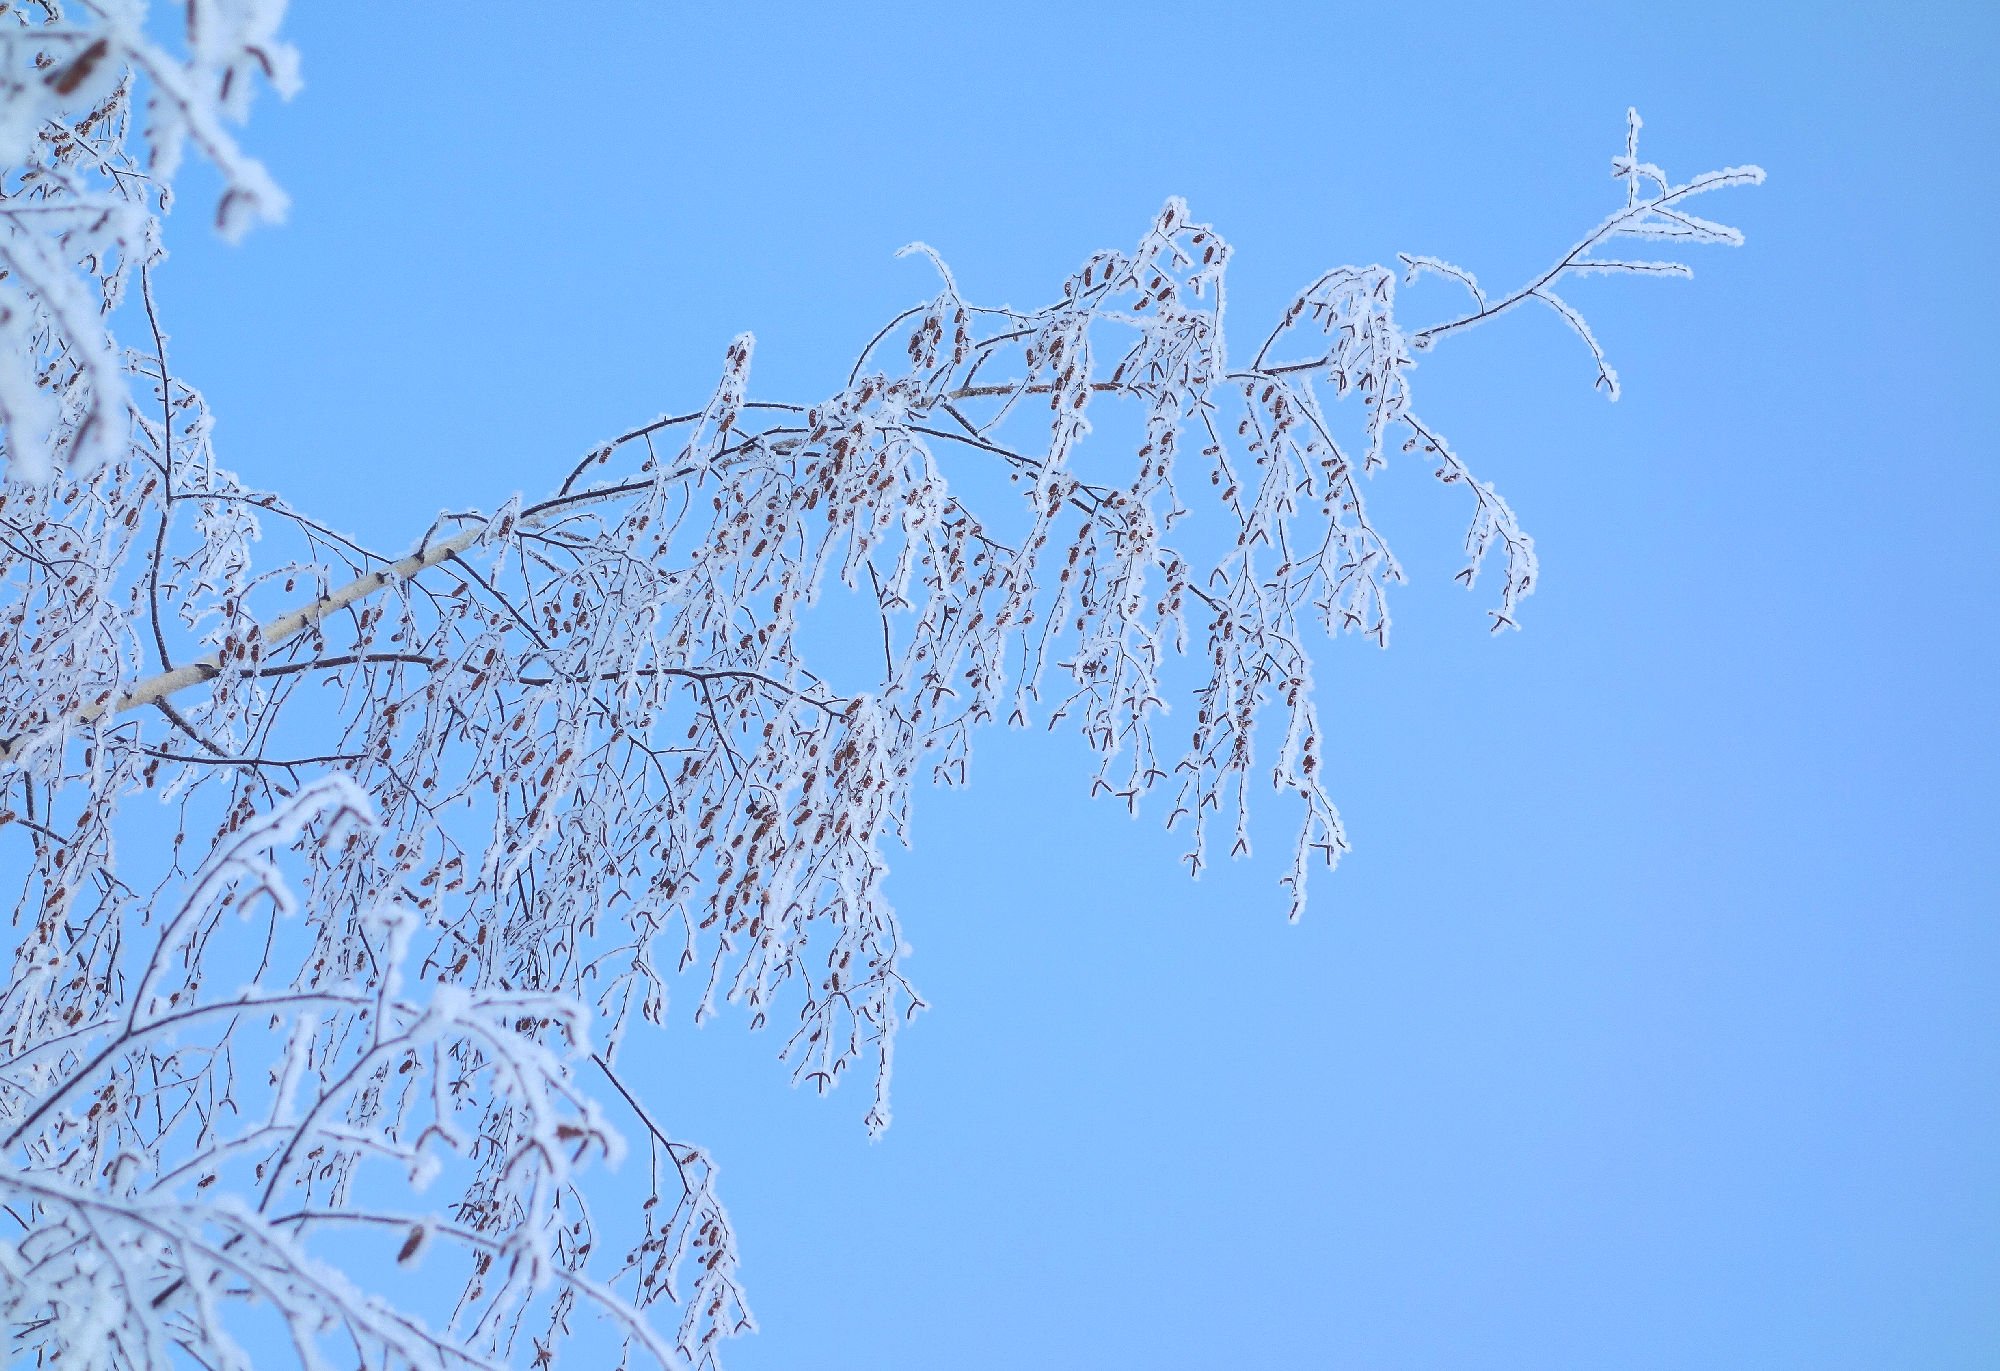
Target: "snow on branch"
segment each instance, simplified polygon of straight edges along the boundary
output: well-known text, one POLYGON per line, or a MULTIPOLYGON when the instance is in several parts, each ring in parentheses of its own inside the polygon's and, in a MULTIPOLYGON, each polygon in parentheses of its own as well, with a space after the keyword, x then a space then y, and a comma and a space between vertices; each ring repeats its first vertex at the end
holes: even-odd
MULTIPOLYGON (((260 80, 288 97, 298 86, 296 54, 275 36, 283 0, 190 0, 184 11, 186 57, 175 57, 144 31, 145 6, 106 0, 11 5, 0 20, 0 200, 0 425, 4 429, 8 475, 41 483, 63 468, 84 475, 127 452, 133 401, 127 378, 146 363, 119 350, 108 323, 138 274, 160 257, 159 222, 185 147, 192 141, 222 177, 217 226, 233 238, 256 222, 282 219, 287 199, 259 162, 243 153, 228 127, 247 118, 252 93, 260 80)), ((164 343, 155 326, 153 359, 164 371, 164 343)))
POLYGON ((15 11, 0 45, 3 123, 19 164, 0 187, 1 327, 13 341, 0 364, 0 860, 14 916, 0 1004, 0 1269, 14 1352, 80 1366, 269 1363, 245 1342, 245 1309, 279 1321, 298 1363, 446 1367, 556 1362, 716 1366, 724 1341, 753 1327, 712 1160, 670 1132, 626 1046, 680 1013, 774 1027, 785 1070, 818 1092, 863 1075, 867 1129, 887 1127, 895 1037, 922 1007, 884 881, 924 783, 964 784, 978 729, 992 723, 1073 727, 1092 755, 1091 787, 1184 833, 1189 869, 1251 849, 1253 790, 1274 789, 1297 825, 1279 876, 1290 916, 1348 844, 1331 797, 1314 655, 1345 631, 1386 643, 1399 564, 1365 497, 1396 443, 1473 502, 1462 581, 1498 561, 1496 628, 1514 625, 1538 567, 1512 510, 1414 410, 1415 354, 1532 298, 1563 314, 1613 381, 1588 327, 1552 290, 1566 274, 1681 270, 1594 254, 1619 237, 1736 242, 1685 204, 1758 175, 1740 168, 1677 184, 1637 157, 1636 116, 1618 170, 1626 202, 1537 280, 1497 298, 1442 258, 1401 262, 1457 281, 1473 311, 1410 332, 1388 267, 1338 267, 1299 292, 1247 362, 1231 361, 1222 323, 1229 246, 1173 199, 1127 249, 1095 252, 1037 308, 981 307, 923 244, 936 277, 818 398, 759 395, 748 336, 730 342, 710 390, 551 469, 547 495, 442 514, 400 553, 369 549, 217 465, 202 397, 171 371, 145 276, 174 156, 190 140, 224 171, 226 230, 283 202, 226 134, 255 76, 284 91, 294 80, 271 5, 196 3, 184 59, 164 56, 125 5, 15 11), (106 324, 136 272, 146 346, 119 352, 106 324), (151 153, 127 151, 145 91, 151 153), (1136 435, 1121 454, 1093 426, 1136 435))
POLYGON ((1695 216, 1685 206, 1697 197, 1719 189, 1762 184, 1765 173, 1757 166, 1726 167, 1675 185, 1659 167, 1639 160, 1638 141, 1642 122, 1636 110, 1628 110, 1626 148, 1612 163, 1612 175, 1626 183, 1626 201, 1537 278, 1496 302, 1488 299, 1464 270, 1434 258, 1403 256, 1410 281, 1426 270, 1458 278, 1470 288, 1477 308, 1470 313, 1420 329, 1410 336, 1410 347, 1421 352, 1452 333, 1490 320, 1533 298, 1554 310, 1590 350, 1597 373, 1595 381, 1614 401, 1618 396, 1618 379, 1582 315, 1558 298, 1550 288, 1567 276, 1623 274, 1692 278, 1692 268, 1681 262, 1598 257, 1592 254, 1622 238, 1669 240, 1683 244, 1741 245, 1743 237, 1736 229, 1695 216))

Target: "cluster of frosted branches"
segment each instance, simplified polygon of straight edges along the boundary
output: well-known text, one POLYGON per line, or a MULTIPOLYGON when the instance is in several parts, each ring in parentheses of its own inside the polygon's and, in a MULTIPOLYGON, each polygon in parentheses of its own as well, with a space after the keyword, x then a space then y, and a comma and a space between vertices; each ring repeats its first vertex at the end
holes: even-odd
POLYGON ((619 1053, 684 995, 698 1020, 731 1005, 778 1032, 793 1078, 826 1090, 850 1069, 870 1077, 867 1127, 886 1127, 893 1035, 922 1003, 900 970, 906 944, 882 883, 920 781, 964 782, 978 725, 1072 722, 1094 758, 1093 785, 1136 809, 1153 791, 1198 872, 1217 840, 1246 853, 1252 787, 1289 797, 1299 825, 1282 878, 1296 918, 1310 866, 1344 850, 1312 687, 1311 643, 1349 630, 1385 642, 1398 565, 1367 507, 1367 479, 1399 447, 1470 501, 1465 582, 1498 559, 1497 627, 1510 626, 1536 575, 1532 541, 1413 404, 1413 354, 1533 299, 1577 330, 1607 388, 1616 382, 1583 318, 1551 288, 1584 272, 1683 273, 1681 265, 1607 256, 1619 239, 1737 242, 1688 202, 1761 174, 1735 168, 1677 183, 1638 157, 1636 116, 1615 167, 1625 202, 1529 286, 1492 298, 1460 266, 1406 257, 1465 286, 1471 311, 1411 332, 1398 322, 1394 272, 1342 267, 1300 291, 1246 365, 1230 362, 1222 330, 1227 245, 1172 200, 1131 251, 1096 253, 1038 310, 977 307, 938 261, 938 293, 885 324, 832 394, 805 405, 751 397, 751 340, 736 340, 707 399, 603 442, 540 499, 442 514, 407 552, 367 549, 216 466, 200 396, 174 376, 144 291, 145 348, 115 352, 126 275, 148 271, 175 145, 192 137, 225 173, 225 227, 281 201, 221 131, 255 69, 290 80, 269 6, 194 4, 186 57, 163 56, 123 6, 36 10, 4 35, 6 348, 0 392, 9 478, 0 489, 0 875, 11 892, 11 963, 0 996, 0 1298, 15 1353, 75 1366, 250 1365, 242 1331, 263 1310, 307 1365, 541 1364, 599 1337, 605 1361, 713 1365, 721 1339, 750 1327, 711 1161, 662 1129, 619 1053), (645 1139, 645 1176, 584 1170, 619 1153, 618 1134, 645 1139), (143 94, 152 154, 127 150, 143 94), (615 1211, 589 1197, 643 1187, 615 1211), (1167 730, 1174 695, 1192 718, 1167 730))
POLYGON ((106 316, 120 305, 137 273, 151 318, 150 268, 161 255, 156 212, 190 143, 214 164, 224 181, 217 226, 233 238, 258 221, 282 218, 286 198, 257 161, 243 154, 227 125, 245 118, 259 75, 285 95, 297 85, 295 54, 274 38, 283 0, 190 0, 185 12, 184 55, 173 55, 146 33, 143 0, 20 0, 0 6, 0 312, 0 424, 5 424, 10 475, 46 481, 59 466, 85 471, 128 452, 131 357, 121 355, 106 316), (126 150, 143 84, 145 156, 126 150))
POLYGON ((552 1281, 617 1316, 664 1364, 670 1355, 645 1323, 567 1260, 588 1230, 526 1223, 498 1240, 469 1208, 478 1203, 567 1216, 576 1205, 572 1166, 593 1150, 615 1154, 620 1145, 547 1040, 587 1048, 582 1012, 572 997, 409 978, 406 965, 421 916, 392 899, 376 905, 337 942, 297 928, 298 902, 271 855, 302 840, 319 847, 363 846, 373 826, 368 797, 347 776, 329 775, 299 787, 268 812, 233 825, 177 902, 154 905, 128 956, 117 917, 98 918, 74 951, 63 901, 50 898, 26 943, 41 955, 17 962, 0 1031, 7 1150, 21 1162, 0 1175, 0 1195, 26 1232, 0 1248, 0 1308, 15 1328, 15 1355, 84 1366, 166 1366, 175 1347, 211 1367, 257 1366, 218 1308, 247 1293, 274 1308, 304 1364, 321 1364, 320 1342, 336 1329, 358 1350, 393 1348, 441 1363, 469 1360, 460 1342, 493 1347, 528 1288, 552 1281), (434 1234, 471 1246, 471 1292, 488 1282, 508 1288, 462 1336, 443 1336, 356 1285, 299 1240, 305 1230, 330 1223, 391 1229, 407 1263, 434 1234), (444 1222, 417 1204, 388 1209, 384 1164, 417 1193, 454 1159, 508 1154, 512 1166, 444 1222), (262 926, 254 957, 230 951, 229 916, 262 926))

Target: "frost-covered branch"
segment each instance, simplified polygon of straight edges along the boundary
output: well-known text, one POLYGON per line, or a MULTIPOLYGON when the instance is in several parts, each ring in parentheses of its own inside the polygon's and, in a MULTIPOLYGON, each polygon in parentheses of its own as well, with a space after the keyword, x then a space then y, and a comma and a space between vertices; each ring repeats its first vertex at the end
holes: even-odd
POLYGON ((202 397, 172 371, 146 273, 177 148, 191 141, 223 171, 226 229, 283 201, 226 134, 256 74, 290 86, 273 6, 199 3, 179 59, 123 4, 9 11, 0 106, 20 166, 0 185, 1 327, 15 343, 0 365, 0 857, 14 929, 0 1005, 0 1147, 7 1151, 0 1291, 16 1353, 82 1366, 270 1363, 243 1340, 245 1308, 276 1317, 301 1365, 716 1364, 723 1341, 752 1327, 712 1161, 675 1135, 624 1047, 681 1012, 773 1026, 791 1079, 827 1091, 850 1072, 867 1077, 866 1128, 888 1126, 895 1037, 924 1003, 904 974, 905 934, 883 884, 924 782, 964 783, 982 725, 1072 726, 1091 756, 1090 786, 1183 832, 1189 868, 1250 850, 1253 791, 1274 789, 1297 824, 1279 878, 1298 917, 1311 870, 1345 850, 1312 667, 1330 635, 1388 639, 1390 587, 1405 575, 1365 497, 1396 444, 1472 500, 1465 583, 1494 555, 1503 565, 1494 627, 1512 626, 1539 572, 1512 509, 1414 408, 1415 353, 1536 298, 1604 354, 1555 286, 1568 274, 1679 270, 1593 254, 1620 236, 1736 241, 1685 209, 1695 194, 1756 179, 1746 168, 1674 184, 1626 143, 1623 206, 1522 290, 1497 298, 1443 259, 1403 259, 1464 289, 1475 312, 1408 331, 1388 267, 1337 267, 1299 292, 1247 362, 1231 362, 1222 324, 1228 245, 1172 199, 1130 250, 1096 252, 1034 309, 978 306, 931 250, 932 293, 882 326, 819 398, 754 396, 751 339, 734 340, 708 393, 549 468, 547 497, 442 513, 400 557, 374 552, 218 466, 202 397), (110 329, 131 270, 141 271, 144 346, 120 352, 110 329), (1092 429, 1112 413, 1138 437, 1122 455, 1092 429), (612 1171, 623 1136, 644 1140, 644 1166, 612 1171))
POLYGON ((1690 200, 1719 189, 1761 184, 1765 173, 1757 166, 1727 167, 1674 185, 1658 166, 1640 160, 1638 145, 1642 122, 1636 109, 1627 112, 1626 152, 1613 161, 1613 174, 1626 183, 1626 202, 1535 279, 1496 301, 1488 300, 1465 270, 1434 258, 1402 256, 1411 281, 1426 270, 1450 276, 1468 286, 1477 306, 1469 313, 1420 329, 1410 336, 1410 347, 1420 352, 1450 334, 1493 319, 1530 300, 1538 300, 1556 312, 1589 348, 1597 369, 1596 383, 1615 401, 1619 382, 1583 317, 1553 294, 1552 287, 1566 276, 1597 274, 1660 275, 1690 279, 1693 269, 1681 262, 1596 257, 1595 251, 1624 237, 1687 244, 1742 245, 1742 234, 1734 228, 1695 216, 1685 208, 1690 200))

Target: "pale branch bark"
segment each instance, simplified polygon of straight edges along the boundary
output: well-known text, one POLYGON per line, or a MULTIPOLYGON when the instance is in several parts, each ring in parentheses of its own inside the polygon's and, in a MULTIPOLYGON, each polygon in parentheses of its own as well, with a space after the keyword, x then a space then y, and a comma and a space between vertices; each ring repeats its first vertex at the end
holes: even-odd
MULTIPOLYGON (((487 529, 483 523, 423 548, 379 570, 367 573, 323 596, 284 614, 259 627, 259 634, 266 645, 277 645, 329 615, 450 558, 475 544, 487 529)), ((139 682, 130 691, 107 701, 82 705, 66 720, 53 721, 47 728, 62 724, 85 725, 108 713, 114 714, 165 701, 181 690, 214 679, 222 670, 219 650, 139 682)), ((26 733, 0 743, 0 765, 10 761, 34 735, 26 733)))
MULTIPOLYGON (((385 567, 365 573, 333 591, 260 625, 258 632, 265 646, 276 646, 324 618, 468 550, 487 532, 484 521, 439 542, 429 544, 385 567)), ((51 721, 35 731, 0 740, 0 765, 11 761, 37 734, 60 725, 87 725, 103 715, 122 713, 148 705, 158 705, 195 740, 219 756, 226 755, 179 718, 165 702, 180 691, 215 679, 222 670, 219 650, 144 679, 127 692, 106 701, 82 704, 65 719, 51 721)), ((602 457, 596 451, 579 466, 556 496, 521 511, 518 526, 531 529, 555 514, 637 493, 651 485, 649 481, 633 481, 570 493, 568 487, 578 474, 602 457)), ((1029 471, 1040 469, 1035 459, 984 440, 915 424, 911 430, 978 449, 1029 471)), ((1006 393, 1047 393, 1051 386, 963 387, 948 394, 954 400, 1006 393)), ((624 442, 701 416, 668 417, 620 436, 615 442, 624 442)), ((1102 496, 1090 500, 1076 499, 1072 502, 1086 513, 1097 514, 1102 496)), ((316 663, 287 664, 282 671, 310 670, 316 663)), ((1120 389, 1110 383, 1093 383, 1096 392, 1120 389)), ((766 405, 759 407, 804 408, 796 405, 766 405)), ((686 470, 675 474, 678 479, 695 474, 686 470)))

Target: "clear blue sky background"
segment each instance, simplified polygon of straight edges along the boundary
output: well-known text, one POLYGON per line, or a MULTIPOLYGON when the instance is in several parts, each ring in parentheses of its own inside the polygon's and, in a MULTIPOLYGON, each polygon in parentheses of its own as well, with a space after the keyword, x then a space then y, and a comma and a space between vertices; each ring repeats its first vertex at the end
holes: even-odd
MULTIPOLYGON (((1390 651, 1334 644, 1319 672, 1333 782, 1358 850, 1286 927, 1271 856, 1186 883, 1158 826, 1087 802, 1074 741, 993 732, 971 791, 929 798, 893 883, 934 1009, 903 1038, 892 1132, 867 1145, 858 1091, 820 1100, 784 1089, 771 1036, 680 1024, 648 1052, 659 1113, 719 1156, 763 1333, 732 1350, 734 1368, 1967 1368, 2000 1366, 2000 895, 1994 873, 1995 209, 1997 9, 1984 5, 1412 4, 305 6, 291 23, 309 84, 289 107, 263 103, 248 137, 297 200, 291 224, 230 250, 205 233, 194 181, 161 283, 181 370, 215 403, 224 462, 381 545, 411 540, 436 511, 548 490, 592 439, 702 396, 734 331, 758 333, 758 394, 810 400, 831 390, 876 324, 932 289, 927 267, 890 254, 913 237, 938 246, 975 299, 1037 303, 1094 248, 1129 246, 1170 192, 1237 244, 1230 308, 1242 340, 1318 269, 1437 252, 1511 285, 1606 212, 1628 103, 1647 117, 1647 153, 1679 174, 1756 160, 1771 182, 1711 205, 1751 242, 1699 255, 1694 283, 1599 281, 1574 290, 1628 382, 1619 405, 1590 393, 1587 358, 1551 317, 1523 317, 1455 340, 1417 374, 1424 407, 1537 536, 1545 574, 1518 636, 1482 632, 1486 596, 1451 586, 1463 509, 1412 466, 1377 479, 1380 506, 1411 573, 1390 651)), ((1437 318, 1457 301, 1427 286, 1407 317, 1437 318)))

